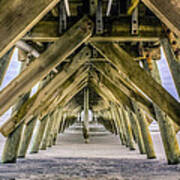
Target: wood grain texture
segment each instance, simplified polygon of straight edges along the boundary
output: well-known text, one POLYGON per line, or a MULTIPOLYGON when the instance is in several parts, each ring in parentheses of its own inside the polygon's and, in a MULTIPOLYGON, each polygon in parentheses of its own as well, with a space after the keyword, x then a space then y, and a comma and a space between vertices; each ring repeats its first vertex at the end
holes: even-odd
POLYGON ((91 43, 102 55, 114 64, 114 65, 121 73, 131 81, 155 103, 168 115, 172 118, 173 121, 180 125, 180 103, 177 102, 163 87, 154 80, 150 74, 149 74, 143 69, 135 62, 134 62, 132 57, 131 57, 120 47, 116 44, 108 43, 91 43))
POLYGON ((93 26, 91 21, 86 17, 84 17, 72 27, 57 41, 52 45, 38 58, 33 62, 18 76, 4 89, 0 93, 0 115, 1 115, 13 105, 19 96, 27 92, 39 81, 44 77, 55 67, 64 60, 89 38, 91 35, 93 26))
POLYGON ((142 0, 143 3, 158 17, 161 21, 179 37, 180 37, 180 1, 178 0, 142 0))

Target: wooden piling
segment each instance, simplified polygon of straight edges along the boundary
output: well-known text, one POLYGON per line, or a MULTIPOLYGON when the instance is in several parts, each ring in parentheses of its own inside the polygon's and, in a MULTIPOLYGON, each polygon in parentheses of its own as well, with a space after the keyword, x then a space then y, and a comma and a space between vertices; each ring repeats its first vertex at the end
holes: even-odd
POLYGON ((30 143, 32 136, 35 125, 37 121, 37 117, 33 117, 31 121, 27 124, 25 125, 24 134, 23 132, 21 139, 22 137, 21 141, 18 154, 18 158, 23 158, 25 157, 30 143))
POLYGON ((32 146, 30 153, 38 153, 40 147, 40 143, 41 144, 45 129, 46 125, 48 121, 48 115, 44 116, 40 121, 39 119, 39 125, 35 135, 34 138, 32 146))
POLYGON ((20 143, 20 140, 23 128, 23 124, 20 124, 8 137, 6 141, 2 155, 2 163, 16 163, 17 155, 18 155, 18 151, 20 143))
POLYGON ((136 116, 131 112, 129 111, 131 110, 126 111, 128 112, 129 118, 131 122, 132 127, 134 130, 135 135, 137 140, 137 143, 139 148, 140 154, 146 154, 146 150, 145 149, 143 140, 141 131, 139 123, 136 116))
MULTIPOLYGON (((180 151, 176 136, 176 134, 173 126, 172 121, 156 104, 153 104, 154 110, 155 110, 156 118, 158 121, 159 126, 162 139, 165 151, 168 164, 175 164, 179 163, 179 159, 180 151)), ((155 62, 153 64, 153 69, 151 72, 152 75, 155 80, 160 84, 161 84, 161 81, 159 73, 158 68, 155 62)))
POLYGON ((148 128, 148 124, 147 121, 144 116, 144 113, 133 100, 132 102, 133 106, 139 122, 140 126, 143 139, 146 152, 147 156, 148 159, 152 159, 156 158, 156 157, 153 144, 152 138, 150 132, 148 128))
POLYGON ((40 146, 40 150, 46 150, 47 144, 47 139, 50 127, 51 122, 51 118, 49 117, 52 115, 48 115, 47 123, 45 129, 44 136, 43 134, 42 142, 40 146))
POLYGON ((135 150, 135 144, 133 140, 133 138, 131 124, 130 124, 128 115, 125 109, 123 108, 121 108, 122 116, 122 117, 124 120, 124 122, 126 130, 127 138, 128 142, 128 146, 130 149, 131 150, 135 150))

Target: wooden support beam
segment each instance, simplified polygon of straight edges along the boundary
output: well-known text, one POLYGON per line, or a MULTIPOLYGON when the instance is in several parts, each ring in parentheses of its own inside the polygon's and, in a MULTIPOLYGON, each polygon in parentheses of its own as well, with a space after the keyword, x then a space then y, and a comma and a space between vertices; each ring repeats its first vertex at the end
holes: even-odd
POLYGON ((83 124, 83 130, 82 128, 83 132, 83 135, 85 143, 88 143, 89 141, 89 90, 90 89, 86 88, 84 90, 84 109, 83 124))
POLYGON ((47 140, 50 128, 51 128, 51 123, 52 125, 51 118, 53 117, 51 117, 53 113, 49 114, 48 113, 48 118, 47 122, 43 136, 42 141, 40 145, 40 150, 46 150, 47 146, 47 140))
POLYGON ((90 53, 88 48, 83 48, 73 59, 71 63, 69 64, 68 71, 65 66, 55 77, 55 78, 48 83, 44 88, 40 90, 29 99, 19 110, 19 111, 6 122, 4 124, 0 129, 1 133, 6 136, 11 132, 12 132, 15 127, 24 119, 29 119, 33 113, 38 115, 39 106, 45 106, 45 104, 49 102, 51 96, 54 95, 56 90, 60 87, 66 82, 70 83, 72 82, 67 80, 79 69, 79 74, 83 73, 84 69, 80 68, 84 63, 86 63, 89 57, 90 53))
POLYGON ((57 118, 56 123, 54 128, 53 141, 53 145, 55 145, 57 140, 58 133, 61 121, 62 121, 62 117, 63 113, 62 112, 62 108, 58 108, 58 110, 56 118, 57 118))
POLYGON ((140 109, 136 103, 132 101, 133 106, 139 122, 141 130, 142 135, 145 148, 147 156, 148 159, 152 159, 156 158, 156 157, 153 144, 152 138, 150 132, 148 128, 148 124, 146 118, 145 120, 144 112, 140 109))
POLYGON ((23 37, 35 24, 55 6, 60 0, 42 0, 36 1, 30 0, 25 2, 22 0, 17 1, 11 0, 7 0, 9 1, 2 0, 0 3, 0 10, 1 14, 0 21, 1 26, 0 33, 0 57, 1 57, 14 45, 16 41, 23 37))
POLYGON ((131 123, 130 123, 128 115, 124 107, 121 107, 120 109, 123 120, 124 118, 124 123, 126 130, 127 138, 128 146, 130 150, 135 150, 135 144, 133 139, 132 130, 131 123))
POLYGON ((172 118, 173 121, 180 125, 180 118, 179 120, 180 114, 180 105, 165 89, 152 78, 150 74, 149 74, 143 69, 135 62, 133 60, 118 44, 106 43, 91 43, 102 55, 114 64, 115 67, 121 72, 122 76, 125 76, 141 90, 168 115, 172 118))
POLYGON ((115 101, 118 105, 119 103, 127 105, 131 110, 132 108, 131 102, 129 98, 129 97, 124 94, 124 92, 119 89, 115 86, 106 78, 104 77, 100 79, 102 80, 98 81, 99 80, 95 79, 97 77, 92 76, 94 77, 94 82, 95 80, 96 84, 101 84, 102 88, 104 87, 110 91, 110 93, 112 93, 116 100, 115 101))
POLYGON ((125 129, 124 122, 121 115, 119 111, 119 107, 117 105, 115 108, 115 112, 118 122, 119 126, 121 130, 122 136, 121 134, 122 138, 122 145, 126 145, 127 141, 127 139, 125 129))
POLYGON ((169 68, 171 72, 172 77, 174 81, 175 86, 179 97, 180 99, 180 77, 179 79, 180 73, 180 62, 177 61, 172 49, 170 44, 168 40, 169 39, 162 39, 161 42, 161 44, 163 48, 165 56, 165 58, 169 66, 169 68))
POLYGON ((125 140, 123 136, 122 128, 121 124, 119 120, 119 117, 117 116, 116 107, 113 103, 112 106, 112 110, 111 108, 112 114, 112 116, 116 123, 117 131, 121 141, 122 145, 125 145, 125 140))
MULTIPOLYGON (((157 19, 149 19, 143 18, 143 20, 139 26, 139 35, 134 37, 131 33, 131 20, 129 19, 124 20, 121 16, 121 20, 111 21, 111 23, 109 23, 110 27, 108 25, 108 28, 104 27, 106 32, 103 36, 97 36, 97 35, 90 38, 89 41, 93 41, 118 42, 157 42, 159 41, 161 37, 165 37, 163 29, 160 23, 155 20, 157 19)), ((58 32, 57 30, 59 25, 58 25, 57 21, 41 21, 33 28, 30 35, 27 35, 22 38, 25 40, 30 40, 44 42, 53 42, 59 40, 61 37, 58 32)))
POLYGON ((39 81, 44 77, 56 66, 60 63, 66 58, 88 39, 91 35, 93 27, 93 25, 91 21, 85 16, 72 27, 57 41, 46 50, 42 55, 29 65, 27 69, 24 71, 7 86, 4 90, 0 92, 0 115, 1 115, 13 105, 19 96, 26 92, 31 88, 39 81))
POLYGON ((21 141, 19 149, 18 156, 19 158, 23 158, 25 157, 30 143, 34 129, 35 126, 37 121, 37 117, 33 117, 29 123, 25 125, 23 133, 21 139, 21 141))
POLYGON ((142 135, 139 123, 135 114, 133 114, 133 112, 129 110, 127 110, 129 118, 130 119, 133 130, 134 130, 137 141, 138 146, 139 148, 140 154, 146 154, 146 152, 143 139, 142 136, 142 135))
MULTIPOLYGON (((20 127, 22 128, 15 128, 8 136, 6 140, 6 144, 4 148, 4 153, 3 160, 4 162, 8 161, 14 163, 12 162, 16 162, 16 159, 18 155, 19 146, 21 145, 21 141, 20 140, 22 136, 24 124, 21 124, 20 127), (7 147, 9 143, 11 143, 10 147, 14 149, 15 150, 8 149, 7 147), (16 134, 19 139, 17 139, 14 137, 16 134), (5 158, 6 154, 8 156, 6 157, 10 159, 7 159, 5 158), (14 142, 11 142, 12 140, 13 137, 14 142), (10 157, 9 155, 10 153, 10 157), (12 147, 13 146, 15 147, 12 147)), ((28 100, 30 92, 28 92, 18 99, 17 103, 13 106, 11 116, 12 116, 18 112, 21 107, 22 109, 23 104, 28 100)), ((27 62, 23 62, 21 65, 21 72, 26 66, 27 62)))
POLYGON ((149 114, 154 118, 155 118, 154 113, 154 111, 152 103, 139 91, 137 89, 132 83, 133 82, 128 82, 128 80, 122 76, 120 76, 119 72, 114 68, 110 66, 112 65, 106 64, 102 64, 104 65, 97 63, 93 63, 93 66, 104 76, 117 88, 122 91, 123 91, 126 96, 130 98, 135 100, 140 103, 141 107, 149 114))
POLYGON ((56 122, 56 112, 57 114, 56 108, 51 116, 50 122, 51 120, 51 122, 49 126, 48 135, 46 141, 46 146, 48 147, 52 147, 53 143, 53 128, 56 122))
POLYGON ((179 0, 170 0, 166 1, 162 0, 142 0, 143 3, 167 26, 172 31, 178 36, 180 37, 180 4, 179 0))
MULTIPOLYGON (((165 153, 166 153, 166 157, 168 162, 168 164, 178 164, 179 162, 180 151, 178 142, 176 136, 175 130, 173 126, 172 120, 162 111, 161 110, 155 103, 154 106, 156 117, 158 121, 160 131, 164 147, 165 153)), ((154 66, 151 72, 152 75, 155 80, 160 84, 161 84, 161 80, 157 65, 156 64, 154 61, 154 66)))
POLYGON ((12 133, 10 133, 6 141, 3 152, 2 157, 2 163, 15 163, 17 158, 19 146, 20 144, 20 140, 23 128, 23 124, 22 124, 16 128, 12 133))
POLYGON ((111 106, 109 112, 111 116, 111 120, 114 128, 115 135, 119 135, 119 130, 116 117, 114 113, 112 108, 113 106, 112 102, 111 101, 111 106))
POLYGON ((48 121, 48 115, 44 116, 41 120, 37 121, 40 123, 38 123, 38 127, 34 137, 32 147, 30 151, 30 153, 38 153, 40 147, 40 143, 41 144, 45 129, 46 126, 48 121))

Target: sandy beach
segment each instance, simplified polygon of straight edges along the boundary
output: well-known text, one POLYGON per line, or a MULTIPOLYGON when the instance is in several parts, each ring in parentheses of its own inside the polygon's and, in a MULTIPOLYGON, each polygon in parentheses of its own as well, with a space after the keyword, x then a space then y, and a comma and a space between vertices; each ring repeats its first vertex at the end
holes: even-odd
POLYGON ((162 180, 176 180, 180 179, 180 165, 167 165, 164 152, 163 151, 162 144, 159 133, 157 132, 152 133, 153 140, 157 157, 155 160, 150 160, 146 159, 146 155, 140 155, 137 147, 135 151, 130 151, 125 147, 121 145, 118 137, 107 133, 103 135, 91 136, 89 144, 84 144, 81 134, 73 134, 66 130, 66 133, 58 137, 57 145, 47 149, 46 151, 41 151, 37 154, 28 154, 25 159, 18 159, 17 164, 0 164, 0 180, 54 180, 85 180, 83 179, 92 180, 140 180, 162 180))

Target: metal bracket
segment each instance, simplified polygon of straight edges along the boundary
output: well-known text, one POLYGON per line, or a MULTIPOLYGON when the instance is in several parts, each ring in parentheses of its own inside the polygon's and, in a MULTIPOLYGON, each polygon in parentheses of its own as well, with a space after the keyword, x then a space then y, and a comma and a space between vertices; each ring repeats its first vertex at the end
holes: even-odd
POLYGON ((102 34, 103 32, 103 22, 102 7, 102 0, 98 0, 98 4, 96 12, 96 34, 102 34))
POLYGON ((133 12, 132 15, 132 33, 131 31, 132 35, 137 35, 139 32, 139 28, 138 30, 139 25, 137 24, 139 24, 138 19, 138 7, 136 7, 133 12))
POLYGON ((67 28, 67 18, 65 6, 64 1, 61 1, 59 4, 59 34, 62 34, 67 28))

